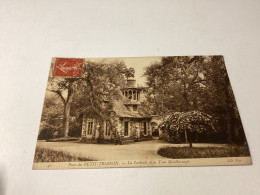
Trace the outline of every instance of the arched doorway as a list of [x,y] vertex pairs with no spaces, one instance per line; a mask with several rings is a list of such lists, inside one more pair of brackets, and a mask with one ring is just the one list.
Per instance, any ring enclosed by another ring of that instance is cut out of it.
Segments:
[[159,131],[158,124],[155,122],[151,122],[152,135],[153,139],[159,139]]

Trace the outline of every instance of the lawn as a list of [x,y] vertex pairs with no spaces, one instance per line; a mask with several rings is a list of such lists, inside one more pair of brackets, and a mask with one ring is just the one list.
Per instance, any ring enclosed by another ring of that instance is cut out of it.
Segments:
[[228,157],[235,157],[250,156],[249,148],[246,146],[235,146],[215,147],[194,147],[192,148],[188,147],[184,147],[164,146],[166,147],[161,147],[156,153],[164,157],[176,159],[189,158],[209,158]]
[[95,160],[90,157],[84,157],[80,155],[71,154],[71,153],[63,151],[57,151],[45,148],[41,148],[37,147],[35,153],[34,163],[35,162],[69,162],[86,161],[91,161]]

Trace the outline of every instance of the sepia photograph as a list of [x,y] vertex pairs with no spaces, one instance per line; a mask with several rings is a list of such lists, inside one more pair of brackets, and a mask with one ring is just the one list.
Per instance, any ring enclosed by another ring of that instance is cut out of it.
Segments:
[[60,0],[56,1],[48,0],[0,0],[0,189],[0,195],[72,195],[194,195],[260,195],[260,114],[260,62],[260,0],[230,0],[226,1],[204,0],[167,0],[163,1],[149,0],[97,0]]
[[129,167],[184,166],[230,165],[247,165],[252,164],[248,145],[239,113],[226,68],[223,56],[165,56],[161,57],[104,58],[53,58],[51,64],[41,119],[34,159],[33,169],[55,169]]

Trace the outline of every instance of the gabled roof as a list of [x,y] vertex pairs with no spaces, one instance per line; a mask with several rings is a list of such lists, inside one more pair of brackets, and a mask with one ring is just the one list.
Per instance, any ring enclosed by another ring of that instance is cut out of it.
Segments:
[[[120,95],[122,96],[117,99],[111,100],[105,100],[104,102],[108,103],[108,102],[112,103],[110,105],[111,107],[106,111],[110,112],[114,112],[118,117],[131,118],[140,118],[138,119],[145,118],[152,118],[152,117],[149,112],[143,109],[140,102],[136,101],[132,101],[125,97],[126,96]],[[94,116],[96,115],[94,111],[93,111],[91,107],[89,107],[87,108],[82,110],[81,113],[84,113],[88,115]],[[136,111],[133,111],[131,104],[132,105],[139,105]]]
[[141,103],[139,101],[135,100],[131,100],[124,96],[123,95],[122,102],[124,105],[140,105]]
[[[131,118],[151,118],[151,116],[147,113],[142,112],[142,110],[141,109],[137,109],[137,111],[134,111],[130,108],[126,106],[127,105],[130,105],[126,103],[126,105],[125,106],[123,99],[121,100],[114,101],[112,102],[113,106],[113,110],[116,114],[116,115],[120,117]],[[134,105],[136,105],[135,103]]]

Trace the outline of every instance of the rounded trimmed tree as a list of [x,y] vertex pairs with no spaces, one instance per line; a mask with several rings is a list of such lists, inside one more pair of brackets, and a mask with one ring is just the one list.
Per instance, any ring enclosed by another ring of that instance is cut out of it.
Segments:
[[193,139],[191,135],[195,132],[201,133],[210,130],[214,132],[216,132],[216,130],[213,124],[214,124],[214,118],[211,116],[205,113],[198,111],[191,111],[187,112],[175,112],[169,116],[166,120],[159,125],[159,129],[160,128],[169,135],[170,139],[171,138],[177,134],[181,133],[185,133],[185,136],[190,145],[191,148],[192,146]]

